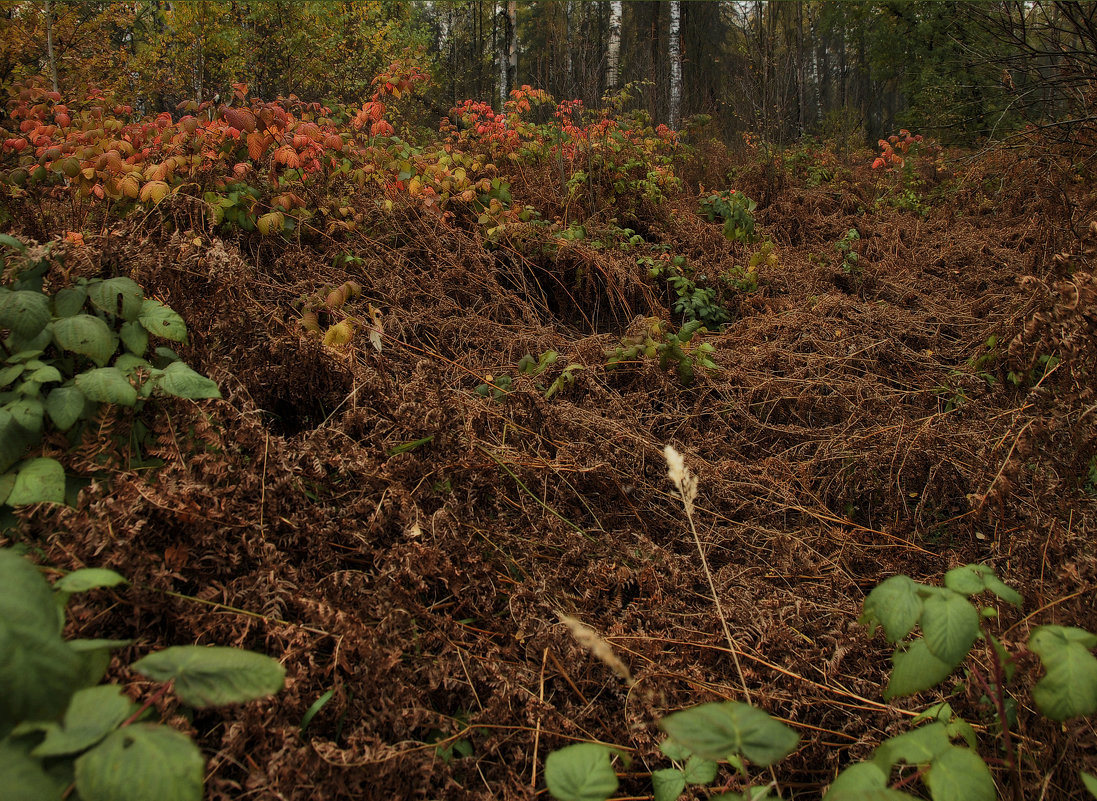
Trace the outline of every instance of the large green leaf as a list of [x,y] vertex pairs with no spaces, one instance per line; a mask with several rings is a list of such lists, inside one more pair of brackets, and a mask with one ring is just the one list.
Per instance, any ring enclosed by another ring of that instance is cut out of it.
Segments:
[[995,785],[989,769],[977,753],[969,749],[951,745],[946,751],[933,760],[924,777],[933,801],[994,801],[997,797]]
[[674,740],[688,748],[696,755],[712,760],[726,759],[733,755],[743,755],[757,765],[767,766],[782,759],[794,750],[799,739],[795,732],[760,709],[738,702],[711,702],[671,714],[661,720],[660,725]]
[[149,655],[133,664],[133,669],[145,676],[160,681],[174,680],[174,690],[181,700],[192,707],[201,708],[244,702],[274,694],[283,688],[285,670],[276,660],[264,655],[236,648],[192,646],[174,646]]
[[131,279],[126,277],[117,277],[111,279],[90,283],[87,287],[88,297],[95,306],[115,316],[128,321],[135,320],[141,313],[145,299],[143,289]]
[[36,397],[25,397],[6,404],[4,408],[12,417],[15,423],[26,431],[36,434],[41,433],[45,411],[45,407],[42,401]]
[[67,641],[68,646],[79,658],[81,665],[77,684],[82,687],[90,687],[99,683],[108,669],[114,650],[132,644],[132,640],[96,639],[75,639]]
[[72,427],[83,414],[86,402],[84,394],[74,386],[63,386],[52,389],[47,396],[45,402],[45,409],[54,425],[59,431],[66,431]]
[[[17,724],[25,720],[52,720],[61,714],[67,705],[72,693],[76,690],[81,666],[80,660],[58,635],[47,633],[47,629],[32,629],[22,622],[6,617],[0,618],[0,694],[0,736],[6,735]],[[54,621],[52,625],[56,625],[57,611],[51,610]]]
[[[0,548],[0,622],[7,621],[12,625],[32,631],[44,638],[60,638],[62,625],[56,613],[51,587],[36,567],[27,559],[10,548]],[[0,690],[0,697],[6,694]]]
[[82,568],[67,574],[54,584],[55,589],[71,593],[85,592],[95,588],[112,587],[127,583],[125,578],[113,570],[102,568]]
[[65,476],[63,466],[54,459],[43,457],[29,460],[21,465],[13,487],[6,501],[8,505],[12,506],[41,503],[50,503],[63,504],[65,500]]
[[82,309],[88,294],[86,286],[78,285],[73,287],[61,289],[53,297],[54,314],[58,317],[70,317],[79,313]]
[[68,351],[88,357],[99,367],[105,365],[117,348],[117,337],[102,319],[91,315],[81,314],[55,321],[53,325],[53,338],[58,346]]
[[153,299],[146,299],[143,303],[139,318],[139,322],[152,334],[171,340],[181,342],[185,341],[187,333],[185,323],[175,311]]
[[6,387],[20,377],[26,368],[24,364],[13,364],[4,368],[0,368],[0,389]]
[[879,767],[870,762],[853,764],[841,772],[837,777],[823,797],[824,801],[911,801],[914,797],[888,787],[889,775],[881,771]]
[[929,763],[952,747],[945,724],[940,722],[934,722],[885,740],[874,752],[872,762],[878,766],[883,773],[889,774],[895,764],[902,762],[912,765],[924,765]]
[[906,575],[897,575],[889,578],[873,589],[865,600],[864,609],[860,622],[869,626],[871,633],[875,624],[882,625],[888,642],[896,642],[909,634],[918,622],[923,610],[923,602],[917,591],[918,585]]
[[41,761],[30,756],[29,751],[10,739],[0,740],[0,798],[4,801],[61,801],[66,787],[66,783],[47,773],[43,768]]
[[675,801],[685,789],[687,783],[683,771],[676,768],[667,768],[652,772],[652,778],[654,801]]
[[0,296],[0,328],[5,328],[24,338],[32,338],[39,334],[51,320],[49,298],[38,291],[12,291]]
[[889,683],[884,695],[885,699],[909,695],[931,688],[947,678],[955,666],[941,660],[931,653],[924,640],[918,639],[905,650],[897,650],[892,657],[894,665]]
[[117,685],[107,684],[79,690],[72,697],[60,725],[51,725],[45,738],[32,752],[33,756],[44,757],[60,756],[78,753],[96,744],[133,714],[136,707]]
[[173,362],[165,368],[161,375],[154,379],[155,386],[165,393],[178,397],[191,399],[220,398],[221,394],[216,383],[198,373],[182,362]]
[[134,406],[138,396],[136,388],[129,381],[125,373],[115,367],[99,367],[82,372],[75,377],[76,388],[85,396],[92,401],[107,402],[129,407]]
[[142,356],[147,349],[149,341],[149,332],[137,321],[128,321],[121,326],[119,332],[122,341],[129,353],[138,356]]
[[616,791],[619,783],[610,761],[611,750],[605,746],[593,743],[579,743],[550,753],[546,760],[544,774],[547,787],[553,797],[562,801],[604,801]]
[[932,654],[942,661],[955,667],[967,654],[979,633],[979,613],[967,598],[955,592],[949,593],[928,598],[924,602],[923,611],[920,621],[926,644]]
[[1080,771],[1080,777],[1086,790],[1092,798],[1097,799],[1097,777],[1084,771]]
[[18,424],[14,416],[6,408],[0,408],[0,471],[5,471],[22,459],[28,446],[37,441],[38,435]]
[[197,746],[185,735],[168,727],[156,724],[136,724],[114,731],[99,744],[76,760],[76,787],[83,801],[202,801],[205,762]]
[[1060,721],[1097,712],[1097,660],[1089,650],[1097,645],[1097,637],[1087,631],[1073,627],[1041,626],[1034,630],[1029,639],[1028,648],[1038,655],[1046,671],[1046,675],[1038,681],[1032,690],[1033,698],[1043,714],[1054,720]]

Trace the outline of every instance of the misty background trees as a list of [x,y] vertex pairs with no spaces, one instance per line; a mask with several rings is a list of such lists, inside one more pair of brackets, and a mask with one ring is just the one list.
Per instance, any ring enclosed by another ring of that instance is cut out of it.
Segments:
[[502,105],[510,90],[526,84],[597,108],[608,94],[621,93],[617,107],[648,114],[651,120],[732,139],[747,131],[778,145],[812,134],[870,142],[904,126],[949,142],[971,144],[1034,123],[1072,138],[1095,121],[1093,79],[1097,70],[1097,3],[960,0],[888,0],[881,2],[766,1],[639,2],[560,0],[474,0],[319,2],[284,0],[128,0],[3,0],[0,4],[0,82],[7,86],[38,75],[68,99],[79,99],[95,88],[149,111],[171,110],[181,101],[231,97],[231,83],[246,82],[253,95],[360,103],[370,94],[370,79],[395,58],[414,59],[435,74],[434,88],[424,98],[424,122],[468,97]]

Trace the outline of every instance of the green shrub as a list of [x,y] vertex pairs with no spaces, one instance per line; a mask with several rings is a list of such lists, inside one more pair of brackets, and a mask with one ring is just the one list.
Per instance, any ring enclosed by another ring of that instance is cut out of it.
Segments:
[[196,709],[245,702],[277,693],[283,686],[284,670],[274,658],[233,648],[189,646],[172,647],[146,656],[131,665],[133,670],[163,685],[139,707],[116,684],[100,684],[115,649],[130,644],[129,640],[65,640],[62,636],[65,604],[71,594],[125,583],[119,574],[103,569],[84,569],[67,574],[51,588],[36,568],[11,549],[0,549],[0,721],[0,774],[4,781],[0,794],[9,801],[104,801],[201,801],[206,760],[190,737],[167,726],[146,720],[155,700],[171,689],[183,703]]
[[172,309],[147,296],[131,278],[82,279],[49,295],[43,290],[44,276],[52,261],[49,246],[32,251],[12,237],[3,237],[0,258],[5,258],[10,276],[0,288],[0,329],[7,332],[0,344],[0,504],[14,505],[65,501],[66,479],[62,465],[51,457],[26,458],[48,429],[68,433],[71,441],[78,441],[82,424],[93,417],[103,402],[139,409],[155,394],[195,399],[221,397],[216,384],[191,369],[168,347],[153,347],[153,337],[184,343],[187,334],[184,322]]

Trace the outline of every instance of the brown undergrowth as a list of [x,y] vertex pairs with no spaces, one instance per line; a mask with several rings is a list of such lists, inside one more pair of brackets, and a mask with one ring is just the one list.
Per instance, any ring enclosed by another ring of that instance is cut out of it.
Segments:
[[[1025,595],[1028,618],[1005,612],[1004,640],[1023,644],[1031,624],[1054,622],[1095,629],[1094,494],[1086,478],[1095,458],[1093,242],[1066,216],[1089,203],[1077,185],[1068,211],[1045,192],[1026,204],[991,204],[975,189],[935,206],[927,218],[885,206],[873,210],[864,184],[807,188],[787,179],[757,216],[760,232],[775,242],[780,264],[762,267],[759,292],[728,299],[736,318],[723,333],[705,333],[720,371],[700,371],[690,387],[648,360],[608,367],[606,353],[657,318],[670,321],[670,297],[628,253],[581,241],[545,248],[536,231],[517,224],[493,242],[474,224],[449,225],[408,205],[382,214],[363,196],[360,233],[284,240],[214,235],[189,205],[114,224],[66,253],[70,274],[126,273],[183,315],[192,333],[183,358],[221,384],[224,401],[161,403],[145,417],[159,470],[122,457],[105,477],[101,460],[129,430],[125,416],[105,415],[96,434],[64,457],[73,472],[99,476],[73,508],[28,510],[17,537],[38,545],[46,563],[114,567],[133,581],[126,591],[94,593],[75,607],[74,635],[136,639],[127,657],[176,642],[238,645],[272,654],[287,666],[287,690],[262,704],[190,714],[167,703],[162,713],[195,734],[211,757],[209,799],[533,798],[547,752],[580,739],[611,743],[635,758],[622,794],[646,797],[646,770],[659,768],[657,717],[685,705],[742,695],[741,683],[662,455],[666,443],[678,449],[700,484],[695,513],[700,538],[753,701],[796,728],[803,744],[775,773],[786,798],[817,798],[840,767],[904,728],[937,693],[887,705],[881,699],[890,653],[855,623],[866,591],[897,571],[931,582],[957,563],[985,562]],[[1079,791],[1076,769],[1097,767],[1090,721],[1051,727],[1019,699],[1026,797],[1069,798]],[[757,246],[732,245],[696,213],[697,196],[684,195],[640,214],[643,235],[713,272],[744,262]],[[380,353],[362,331],[348,349],[327,349],[297,325],[296,298],[348,280],[363,288],[346,313],[364,316],[367,302],[383,311]],[[559,615],[579,619],[613,647],[632,673],[629,685],[574,643]],[[951,701],[960,714],[991,731],[994,724],[975,691],[957,683]],[[851,227],[859,230],[859,271],[844,272],[833,245]],[[515,369],[522,356],[552,349],[561,359],[536,380]],[[548,401],[542,390],[570,363],[585,368]],[[504,373],[514,384],[502,401],[473,390]],[[334,694],[302,733],[304,712],[329,689]]]

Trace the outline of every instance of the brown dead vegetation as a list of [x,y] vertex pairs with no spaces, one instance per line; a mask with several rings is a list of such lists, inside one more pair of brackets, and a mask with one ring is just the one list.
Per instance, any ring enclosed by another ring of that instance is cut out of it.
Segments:
[[[1034,175],[1023,198],[1018,176],[1034,166],[1008,153],[957,172],[954,191],[925,217],[871,204],[873,179],[809,189],[785,178],[758,216],[759,228],[778,245],[779,267],[763,268],[760,292],[736,299],[736,320],[723,333],[706,335],[721,371],[701,371],[689,388],[650,361],[607,368],[605,354],[650,317],[669,319],[667,297],[627,253],[573,242],[548,255],[521,225],[490,247],[476,226],[451,226],[408,205],[384,216],[364,196],[362,233],[292,242],[213,236],[190,207],[114,224],[65,261],[77,273],[127,273],[183,315],[192,334],[183,358],[221,384],[224,401],[162,403],[146,415],[163,468],[138,470],[133,453],[114,457],[118,470],[89,486],[77,507],[26,512],[19,538],[41,544],[48,563],[113,567],[133,582],[124,592],[96,592],[76,606],[75,636],[137,638],[126,657],[177,642],[238,645],[276,656],[287,666],[287,689],[267,702],[187,716],[169,702],[162,714],[198,737],[210,759],[209,799],[533,798],[547,752],[579,739],[612,743],[636,759],[621,794],[643,797],[651,791],[641,772],[665,766],[656,750],[658,715],[705,700],[742,697],[736,673],[661,453],[673,443],[699,480],[696,520],[754,701],[798,730],[802,747],[775,771],[786,798],[817,798],[842,764],[862,758],[939,695],[882,703],[890,649],[855,622],[866,591],[897,571],[930,582],[958,563],[986,562],[1026,596],[1025,617],[1003,608],[1003,640],[1023,644],[1030,626],[1048,621],[1097,629],[1094,496],[1083,487],[1096,450],[1094,265],[1093,200],[1083,186]],[[1052,726],[1021,695],[1019,715],[1027,798],[1077,798],[1077,768],[1097,769],[1091,721]],[[345,351],[326,349],[299,329],[294,299],[352,279],[383,313],[383,351],[375,352],[363,331]],[[645,235],[715,272],[749,256],[696,214],[695,194],[645,212]],[[66,457],[73,473],[98,474],[130,424],[124,415],[106,415],[96,435]],[[574,642],[559,614],[579,619],[612,646],[636,679],[631,687]],[[547,385],[569,363],[586,368],[550,401],[515,364],[551,348],[562,357],[539,381]],[[843,273],[833,243],[852,226],[860,230],[861,275]],[[993,729],[976,691],[959,686],[951,701],[961,716]],[[472,391],[489,376],[514,375],[514,391],[501,402]],[[1062,361],[1018,389],[1007,372],[1030,373],[1049,352]],[[304,711],[329,689],[335,693],[302,735]],[[443,752],[461,739],[471,744],[471,756]],[[361,262],[333,268],[341,252]],[[140,690],[140,676],[115,676]]]

